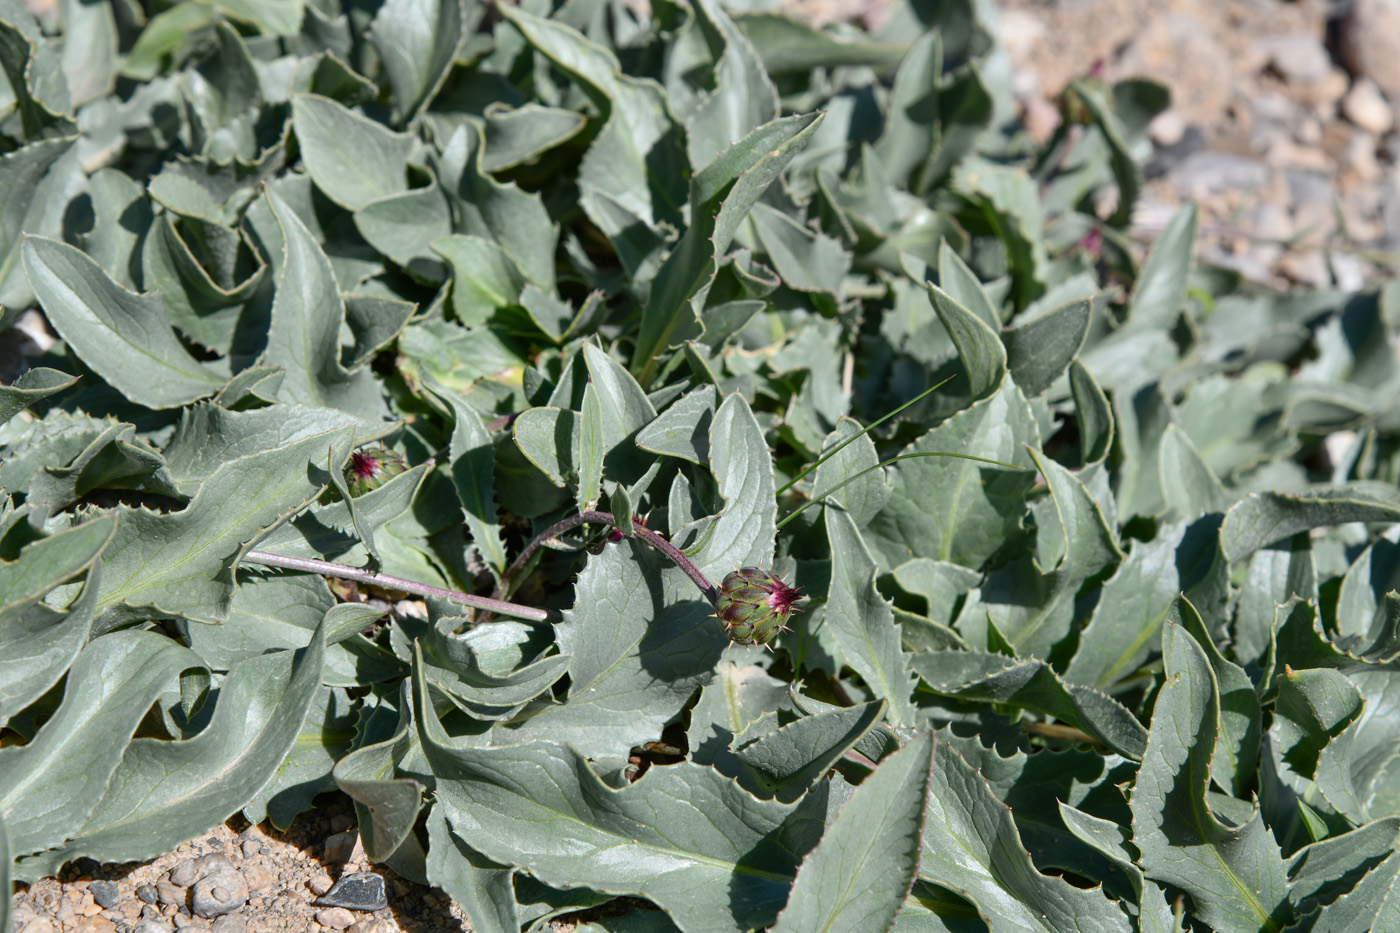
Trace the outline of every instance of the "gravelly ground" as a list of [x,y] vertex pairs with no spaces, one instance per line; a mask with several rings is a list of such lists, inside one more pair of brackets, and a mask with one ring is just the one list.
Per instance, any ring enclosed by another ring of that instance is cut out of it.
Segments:
[[[267,824],[251,825],[237,818],[164,856],[148,862],[100,865],[84,860],[68,866],[60,879],[46,879],[14,896],[14,929],[21,933],[167,933],[175,929],[219,933],[282,933],[330,930],[357,933],[453,933],[470,929],[453,903],[439,891],[401,879],[390,870],[369,864],[357,843],[353,811],[347,799],[334,793],[318,798],[326,805],[298,819],[286,834],[278,833]],[[189,881],[201,857],[213,854],[225,855],[248,888],[247,901],[239,909],[218,917],[201,917],[195,912],[194,885],[174,882]],[[312,903],[345,873],[373,872],[383,876],[389,906],[372,912],[318,906]],[[110,898],[111,888],[100,884],[103,880],[115,884],[115,901]],[[342,857],[349,841],[352,847],[347,859]],[[98,904],[95,895],[101,896],[110,906]]]

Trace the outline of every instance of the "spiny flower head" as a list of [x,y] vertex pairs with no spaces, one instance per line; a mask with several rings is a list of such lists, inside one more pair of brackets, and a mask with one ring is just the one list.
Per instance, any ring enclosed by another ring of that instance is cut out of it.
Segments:
[[731,639],[737,643],[765,645],[780,632],[786,630],[786,621],[794,611],[794,603],[803,596],[800,588],[788,585],[773,572],[759,568],[745,567],[732,572],[725,577],[719,588],[716,615],[724,625]]
[[350,493],[354,498],[379,487],[393,477],[407,471],[407,465],[402,456],[388,449],[376,446],[368,447],[352,453],[345,469],[345,476]]

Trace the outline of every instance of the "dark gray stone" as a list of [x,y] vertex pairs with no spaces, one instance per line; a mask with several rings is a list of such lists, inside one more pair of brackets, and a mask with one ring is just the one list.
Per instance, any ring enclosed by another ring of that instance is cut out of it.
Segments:
[[117,885],[111,881],[101,880],[95,880],[89,884],[89,890],[98,906],[108,910],[117,904],[119,897],[119,890]]
[[375,911],[387,907],[387,898],[383,877],[377,874],[369,872],[358,872],[345,875],[338,880],[325,895],[314,901],[316,906],[337,907],[361,911]]
[[142,884],[137,887],[135,893],[140,900],[147,904],[156,904],[158,900],[158,891],[156,887],[150,884]]

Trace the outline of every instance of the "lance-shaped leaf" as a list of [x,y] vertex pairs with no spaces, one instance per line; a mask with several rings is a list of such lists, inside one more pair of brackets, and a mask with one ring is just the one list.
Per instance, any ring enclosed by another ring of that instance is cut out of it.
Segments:
[[1145,878],[1135,862],[1133,854],[1127,843],[1130,835],[1127,828],[1110,820],[1100,819],[1057,800],[1062,819],[1071,833],[1111,861],[1116,869],[1124,873],[1133,889],[1138,901],[1139,930],[1143,933],[1180,933],[1180,926],[1173,916],[1161,887]]
[[638,433],[636,439],[637,445],[647,450],[684,459],[697,464],[707,464],[710,458],[709,435],[717,404],[716,391],[712,385],[703,385],[684,394],[663,411],[657,418]]
[[1107,455],[1112,446],[1115,430],[1113,411],[1103,390],[1083,363],[1077,359],[1069,367],[1069,381],[1079,428],[1081,458],[1086,465],[1101,462]]
[[1188,204],[1176,213],[1153,245],[1148,257],[1135,281],[1129,305],[1128,330],[1168,330],[1185,301],[1191,277],[1197,224],[1197,210],[1194,204]]
[[33,298],[18,272],[21,245],[26,228],[26,218],[33,217],[27,231],[37,233],[34,198],[41,194],[40,181],[75,142],[74,136],[37,141],[0,157],[0,222],[0,299],[5,307],[0,312],[0,328],[8,328]]
[[538,657],[540,644],[533,626],[501,620],[488,626],[472,628],[460,635],[449,635],[434,627],[418,638],[424,660],[424,675],[430,684],[450,697],[453,702],[475,718],[503,720],[514,714],[526,703],[550,688],[569,669],[569,655]]
[[1162,528],[1151,542],[1134,541],[1131,552],[1103,586],[1093,615],[1081,634],[1078,648],[1065,672],[1066,680],[1108,689],[1133,674],[1161,646],[1160,631],[1178,596],[1184,593],[1218,620],[1224,612],[1229,587],[1228,568],[1218,546],[1218,518],[1207,517],[1193,523],[1181,522]]
[[[580,86],[605,121],[581,162],[578,175],[581,204],[597,226],[616,243],[637,232],[628,229],[636,224],[648,235],[659,220],[674,213],[674,208],[656,196],[672,194],[667,190],[681,177],[677,163],[684,163],[683,153],[674,143],[675,125],[663,89],[654,81],[625,75],[615,54],[559,20],[539,18],[513,6],[502,10],[502,14],[535,48]],[[669,177],[656,177],[663,169]]]
[[426,873],[429,881],[452,897],[466,915],[472,930],[482,933],[518,933],[522,925],[518,911],[513,881],[515,872],[509,867],[490,860],[473,848],[450,827],[441,806],[434,806],[427,819],[429,843]]
[[[99,583],[94,563],[115,532],[115,518],[103,516],[25,546],[14,561],[0,562],[0,656],[7,660],[0,668],[0,724],[30,704],[56,683],[88,640]],[[57,586],[74,582],[87,573],[81,593],[65,607],[50,606],[43,598]]]
[[821,460],[813,478],[812,500],[820,500],[828,498],[849,513],[857,527],[864,527],[887,503],[891,492],[882,471],[870,469],[878,465],[879,460],[873,441],[856,420],[843,416],[837,423],[836,429],[824,440],[822,451],[823,455],[840,445],[845,445],[827,459]]
[[1234,561],[1246,559],[1257,550],[1305,531],[1350,522],[1400,522],[1400,507],[1392,503],[1374,501],[1343,495],[1320,497],[1310,497],[1270,492],[1250,495],[1230,508],[1221,529],[1222,547],[1228,559]]
[[[1330,806],[1356,824],[1370,818],[1375,785],[1400,750],[1400,732],[1393,723],[1400,696],[1393,673],[1377,671],[1346,674],[1326,669],[1286,670],[1279,678],[1272,737],[1278,774],[1307,802],[1324,811]],[[1315,798],[1320,792],[1325,804]]]
[[104,795],[75,837],[61,847],[19,865],[30,879],[52,872],[63,863],[84,855],[102,861],[137,861],[155,857],[216,826],[247,804],[275,773],[296,740],[320,681],[325,627],[324,621],[307,648],[273,653],[243,662],[222,682],[210,722],[195,737],[178,742],[137,737],[127,747]]
[[718,259],[726,253],[741,222],[769,186],[776,181],[793,157],[806,146],[821,119],[820,114],[781,118],[756,129],[724,151],[690,181],[691,224],[658,273],[646,305],[631,368],[641,384],[648,384],[658,355],[663,354],[667,348],[696,333],[698,318],[691,301],[702,305],[718,267]]
[[859,674],[873,694],[889,703],[889,719],[892,725],[912,725],[916,720],[912,698],[915,679],[910,670],[908,656],[903,652],[900,632],[895,623],[891,605],[877,590],[875,582],[878,567],[849,515],[837,509],[826,509],[826,527],[832,557],[831,584],[823,625],[835,638],[848,664]]
[[361,837],[367,858],[377,862],[384,862],[400,847],[415,825],[421,808],[423,785],[412,777],[397,777],[396,765],[409,757],[419,755],[419,742],[412,714],[412,704],[409,684],[405,680],[400,691],[397,729],[381,741],[374,741],[377,721],[385,716],[386,708],[382,705],[362,714],[358,741],[364,743],[336,763],[332,775],[336,783],[355,803]]
[[1164,435],[1159,452],[1161,477],[1165,502],[1169,508],[1175,509],[1183,518],[1190,519],[1204,513],[1226,510],[1232,499],[1186,433],[1175,424],[1169,424]]
[[1212,776],[1218,784],[1242,799],[1254,779],[1259,763],[1262,715],[1258,697],[1253,683],[1243,669],[1224,656],[1211,638],[1201,617],[1184,594],[1177,599],[1167,618],[1167,625],[1179,625],[1193,638],[1209,660],[1219,689],[1220,727],[1212,763]]
[[[1018,560],[991,573],[979,594],[989,620],[1019,654],[1047,657],[1073,625],[1076,595],[1085,581],[1122,557],[1115,536],[1097,501],[1076,475],[1050,459],[1031,450],[1026,451],[1045,478],[1050,495],[1032,507],[1037,533],[1034,558]],[[962,624],[972,641],[990,645],[986,636],[977,636],[976,613],[982,610],[973,606]]]
[[41,367],[24,372],[8,386],[0,386],[0,425],[7,423],[12,417],[32,404],[74,386],[80,377]]
[[1030,399],[1047,391],[1067,370],[1082,348],[1092,320],[1092,301],[1085,299],[1071,302],[1016,327],[1003,331],[1001,336],[1006,348],[1007,364],[1013,376]]
[[780,113],[777,90],[748,38],[742,33],[720,4],[714,0],[699,0],[695,7],[697,28],[715,61],[713,72],[714,89],[697,106],[687,125],[687,140],[691,166],[701,170],[722,150],[754,129],[775,119]]
[[229,571],[241,548],[262,532],[318,496],[328,480],[320,466],[330,449],[335,469],[340,469],[349,453],[353,434],[348,428],[310,437],[224,464],[205,483],[184,511],[162,514],[124,507],[117,509],[118,531],[104,554],[99,608],[107,610],[102,620],[110,626],[125,620],[151,618],[150,614],[178,614],[194,620],[216,622],[225,617],[233,587]]
[[979,401],[997,391],[1007,371],[1007,349],[998,334],[992,327],[938,286],[930,283],[928,287],[936,313],[951,337],[957,349],[972,398]]
[[359,528],[373,534],[408,510],[428,475],[429,465],[422,464],[392,478],[379,487],[348,501],[345,497],[329,503],[316,503],[259,540],[259,548],[293,556],[362,561],[368,556],[361,544],[361,536],[351,512],[352,504],[359,519]]
[[427,377],[429,385],[454,413],[454,426],[449,449],[451,477],[471,536],[483,559],[498,573],[503,572],[507,563],[493,490],[494,464],[494,448],[492,440],[478,412],[455,394],[441,388],[431,377]]
[[516,417],[512,425],[512,438],[527,459],[549,478],[554,485],[563,488],[571,475],[576,472],[580,449],[580,421],[578,412],[550,407],[538,407],[525,410]]
[[690,712],[687,738],[692,760],[701,764],[712,764],[722,769],[720,762],[731,759],[730,746],[735,736],[745,731],[754,723],[764,719],[776,724],[776,711],[792,706],[786,685],[757,664],[740,665],[733,660],[721,660],[715,671],[714,679],[702,689],[699,700]]
[[966,196],[980,211],[1005,245],[1016,282],[1016,303],[1023,306],[1043,293],[1044,270],[1048,264],[1043,234],[1044,214],[1036,183],[1024,168],[997,165],[983,159],[969,159],[960,165],[953,178],[953,188]]
[[384,408],[381,390],[373,374],[367,370],[350,371],[341,363],[340,332],[346,321],[345,307],[330,261],[305,224],[282,198],[269,189],[266,200],[284,241],[280,257],[275,262],[276,288],[266,349],[259,361],[264,365],[280,366],[287,370],[280,391],[281,399],[310,406],[335,408],[377,421]]
[[1290,896],[1299,915],[1311,915],[1289,929],[1299,931],[1326,930],[1335,933],[1363,933],[1395,930],[1400,914],[1400,817],[1391,816],[1304,847],[1289,862]]
[[738,776],[742,785],[762,796],[793,803],[834,766],[843,755],[858,744],[881,719],[885,711],[885,702],[879,701],[845,709],[837,708],[809,715],[743,744],[733,750],[733,757],[749,769]]
[[715,520],[706,543],[692,559],[709,578],[717,581],[737,567],[771,564],[773,554],[776,518],[776,504],[771,458],[763,432],[744,397],[736,393],[726,398],[716,413],[710,427],[710,467],[725,505]]
[[128,631],[96,639],[81,653],[68,674],[62,703],[30,744],[0,750],[0,817],[6,821],[12,849],[20,855],[60,845],[81,827],[98,802],[122,759],[122,749],[158,696],[175,682],[182,670],[204,665],[197,655],[171,639],[150,632]]
[[369,40],[379,54],[400,122],[406,122],[421,107],[426,105],[447,77],[466,34],[465,10],[463,0],[389,0],[378,11],[368,33]]
[[[596,394],[597,405],[596,414],[605,471],[610,479],[619,482],[632,483],[642,476],[650,465],[650,458],[642,457],[635,444],[635,437],[640,430],[656,418],[656,412],[643,390],[622,365],[592,343],[584,344],[583,353],[591,386]],[[590,428],[590,417],[585,404],[583,423],[584,436],[581,441],[580,468],[596,460],[589,439],[594,433]]]
[[[995,333],[1001,329],[1001,317],[976,272],[972,271],[948,242],[944,240],[938,244],[938,286]],[[922,274],[916,275],[917,270],[910,267],[906,261],[905,272],[913,278],[923,278]]]
[[871,775],[857,788],[815,848],[802,861],[788,903],[772,929],[777,933],[802,933],[806,931],[864,930],[887,929],[894,920],[917,874],[921,852],[921,831],[930,790],[934,750],[932,733],[925,731],[915,736],[905,747],[885,758]]
[[292,98],[292,122],[303,161],[316,186],[339,205],[355,211],[372,201],[407,191],[406,166],[413,144],[412,137],[394,132],[330,99],[302,93]]
[[569,743],[588,756],[624,756],[637,743],[656,740],[664,724],[679,712],[699,685],[708,680],[726,641],[722,626],[710,617],[712,610],[685,575],[646,545],[632,540],[607,545],[601,555],[590,557],[575,586],[576,604],[554,628],[560,651],[573,657],[569,670],[571,680],[567,703],[542,706],[508,732],[522,740],[536,737]]
[[183,494],[194,495],[203,483],[222,463],[339,428],[353,426],[357,428],[356,437],[360,443],[377,439],[387,427],[371,426],[333,409],[281,404],[244,411],[232,411],[216,403],[199,403],[184,410],[174,434],[162,452],[171,475]]
[[21,248],[27,277],[51,323],[77,355],[101,377],[133,401],[154,409],[175,408],[217,392],[228,379],[213,366],[194,359],[173,331],[163,302],[158,294],[134,294],[117,283],[96,262],[71,245],[40,237],[27,237]]
[[952,747],[944,744],[936,752],[924,828],[920,877],[956,892],[972,902],[990,929],[1059,933],[1068,929],[1088,933],[1128,933],[1132,928],[1128,916],[1097,887],[1088,890],[1072,886],[1062,878],[1040,874],[1024,847],[1009,808],[994,795],[985,778]]
[[323,684],[350,687],[401,677],[404,665],[387,649],[360,636],[358,632],[384,614],[367,603],[336,603],[323,579],[308,573],[249,578],[248,571],[241,571],[225,624],[190,626],[188,638],[191,646],[215,670],[231,669],[239,663],[272,650],[305,647],[327,612],[333,610],[334,627],[329,631],[322,680]]
[[779,210],[759,202],[752,208],[749,219],[758,241],[772,266],[787,287],[798,291],[838,293],[852,264],[852,255],[837,240],[815,231]]
[[[12,891],[11,868],[13,857],[8,838],[8,831],[3,817],[0,817],[0,890],[7,892]],[[7,897],[0,900],[0,929],[10,930],[11,910],[11,898]]]
[[930,29],[910,46],[895,75],[890,102],[882,134],[874,146],[892,182],[907,185],[930,156],[930,144],[936,142],[939,101],[939,84],[943,69],[943,51],[940,30]]
[[42,35],[28,12],[12,8],[0,24],[0,65],[10,86],[22,131],[22,138],[28,140],[70,136],[77,127],[67,114],[72,105],[69,89],[61,69],[61,64],[50,43]]
[[[558,238],[558,227],[551,219],[539,194],[522,191],[513,183],[502,185],[481,168],[484,147],[479,132],[469,123],[460,127],[449,139],[437,165],[444,192],[453,209],[455,231],[497,243],[514,262],[525,279],[552,295],[555,287],[555,250]],[[519,291],[510,298],[513,304],[519,296]]]
[[117,489],[147,492],[178,499],[179,494],[161,456],[135,438],[135,429],[132,425],[116,423],[111,425],[70,462],[45,466],[30,478],[26,502],[30,506],[29,524],[36,529],[42,528],[49,517],[76,503],[81,498],[98,489]]
[[[1255,670],[1264,666],[1266,653],[1272,648],[1272,631],[1277,607],[1296,595],[1316,603],[1318,595],[1318,575],[1309,534],[1301,533],[1290,540],[1255,552],[1251,557],[1234,607],[1233,632],[1233,653],[1236,660]],[[1339,626],[1343,617],[1341,607],[1348,605],[1348,583],[1344,577],[1338,607]]]
[[1339,637],[1360,639],[1369,635],[1382,614],[1386,594],[1400,588],[1400,527],[1390,529],[1370,544],[1352,564],[1342,579],[1336,610],[1336,628]]
[[331,775],[335,763],[349,751],[354,735],[355,715],[350,701],[343,690],[323,686],[318,688],[290,751],[278,766],[272,778],[242,810],[249,822],[260,823],[268,819],[279,831],[286,831],[296,816],[312,808],[314,796],[337,787]]
[[608,450],[605,438],[605,421],[599,393],[592,381],[585,388],[580,412],[578,417],[577,464],[578,485],[576,497],[581,510],[594,507],[602,494],[602,485],[605,460]]
[[917,556],[949,561],[976,569],[1019,532],[1025,509],[1025,496],[1036,474],[1025,447],[1039,449],[1039,431],[1027,401],[1011,380],[1006,380],[996,394],[949,418],[900,453],[959,453],[1011,463],[1023,469],[1010,469],[994,464],[942,456],[903,460],[887,468],[891,492],[888,504],[867,526],[866,539],[885,557],[885,566],[893,567]]
[[962,651],[935,651],[922,653],[913,657],[912,666],[934,691],[944,695],[982,702],[1010,704],[1045,713],[1080,729],[1126,757],[1137,759],[1142,757],[1146,744],[1146,731],[1132,714],[1114,699],[1093,689],[1064,682],[1047,663],[1036,659],[1014,659],[995,653]]
[[770,925],[787,899],[801,857],[817,842],[826,805],[817,795],[795,804],[759,800],[711,768],[686,762],[653,770],[635,783],[616,790],[603,783],[580,752],[571,746],[542,741],[492,748],[470,748],[452,744],[425,695],[426,685],[416,677],[414,701],[422,744],[435,777],[438,801],[453,830],[493,861],[522,868],[546,884],[589,887],[603,892],[644,896],[669,912],[682,929],[715,933]]
[[1175,886],[1190,896],[1196,917],[1222,933],[1281,931],[1289,920],[1287,865],[1257,810],[1235,826],[1222,823],[1207,803],[1211,761],[1220,727],[1219,689],[1205,653],[1182,627],[1171,624],[1163,629],[1162,641],[1166,678],[1156,700],[1149,729],[1147,748],[1132,791],[1133,839],[1141,854],[1140,863],[1147,877]]

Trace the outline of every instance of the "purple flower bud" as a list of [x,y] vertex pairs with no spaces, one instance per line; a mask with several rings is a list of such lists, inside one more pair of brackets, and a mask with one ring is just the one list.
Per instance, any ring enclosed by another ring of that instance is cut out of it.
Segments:
[[757,568],[742,568],[727,575],[719,588],[716,613],[733,641],[743,644],[765,645],[781,631],[786,631],[786,621],[794,611],[794,604],[802,595],[800,588],[790,586],[772,572]]
[[354,498],[381,486],[391,478],[404,472],[409,468],[401,455],[378,446],[365,448],[352,453],[345,469],[345,476],[350,493]]

